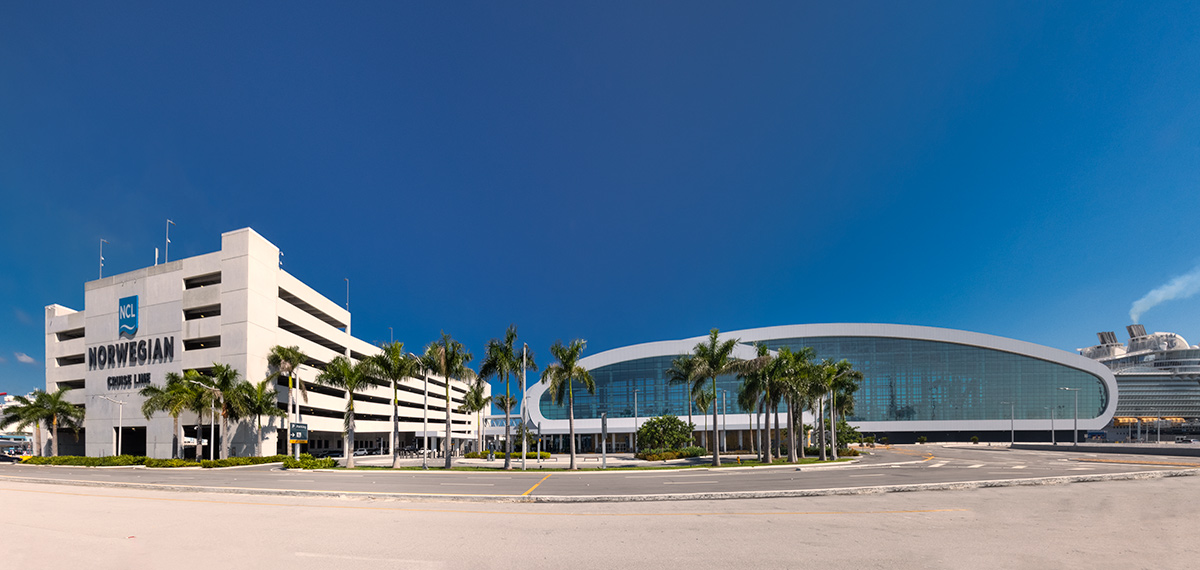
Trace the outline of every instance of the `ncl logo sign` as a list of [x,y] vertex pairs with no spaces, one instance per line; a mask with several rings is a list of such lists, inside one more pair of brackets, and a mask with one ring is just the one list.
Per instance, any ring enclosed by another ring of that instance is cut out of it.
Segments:
[[126,297],[119,300],[118,314],[119,318],[119,333],[121,337],[132,338],[136,333],[138,329],[138,296],[134,296]]

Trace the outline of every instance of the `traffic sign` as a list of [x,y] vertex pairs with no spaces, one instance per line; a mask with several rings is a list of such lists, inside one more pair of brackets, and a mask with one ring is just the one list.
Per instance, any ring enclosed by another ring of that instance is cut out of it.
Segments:
[[290,425],[289,436],[289,443],[294,444],[300,443],[302,444],[308,442],[308,426],[304,423],[293,423]]

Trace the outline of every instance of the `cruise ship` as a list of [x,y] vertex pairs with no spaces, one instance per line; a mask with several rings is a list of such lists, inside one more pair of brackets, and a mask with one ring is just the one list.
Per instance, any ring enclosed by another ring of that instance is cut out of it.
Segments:
[[1126,327],[1129,338],[1128,343],[1119,342],[1114,332],[1098,332],[1099,345],[1078,349],[1081,355],[1096,360],[1113,371],[1118,384],[1118,401],[1112,424],[1116,428],[1146,427],[1151,430],[1170,427],[1173,432],[1184,426],[1200,426],[1200,346],[1190,345],[1181,335],[1171,332],[1147,333],[1144,325],[1134,324]]

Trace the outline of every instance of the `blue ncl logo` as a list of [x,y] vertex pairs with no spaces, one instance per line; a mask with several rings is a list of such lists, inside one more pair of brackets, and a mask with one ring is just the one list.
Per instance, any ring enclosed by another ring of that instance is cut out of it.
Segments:
[[134,296],[126,297],[119,300],[118,314],[119,318],[119,333],[121,337],[132,338],[138,330],[138,296]]

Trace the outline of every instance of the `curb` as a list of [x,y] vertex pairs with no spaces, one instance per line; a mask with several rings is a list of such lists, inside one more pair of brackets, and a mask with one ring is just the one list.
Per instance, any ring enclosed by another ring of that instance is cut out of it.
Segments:
[[270,489],[230,487],[213,487],[136,483],[70,480],[0,476],[0,481],[71,486],[104,487],[164,491],[268,496],[349,498],[419,502],[526,503],[605,503],[782,498],[864,495],[925,491],[951,491],[987,488],[1041,486],[1110,481],[1144,480],[1200,475],[1199,468],[1125,473],[1063,476],[1019,479],[834,488],[823,489],[670,494],[563,496],[555,495],[466,495]]

